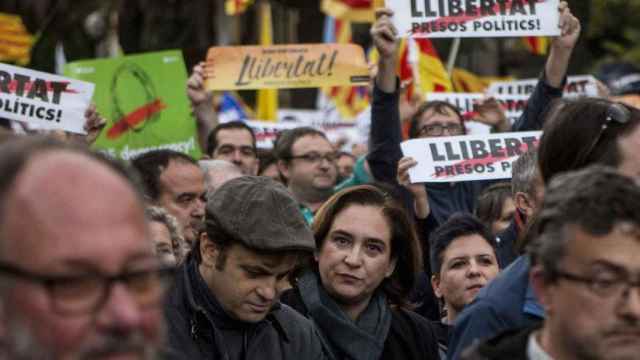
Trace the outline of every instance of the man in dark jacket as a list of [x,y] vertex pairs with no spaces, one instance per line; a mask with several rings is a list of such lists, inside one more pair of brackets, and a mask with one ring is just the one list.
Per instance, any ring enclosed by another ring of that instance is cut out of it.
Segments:
[[220,187],[208,200],[205,219],[206,227],[192,253],[180,269],[177,279],[166,306],[170,349],[181,359],[323,359],[324,355],[316,330],[310,321],[279,301],[279,294],[289,286],[289,277],[303,257],[314,251],[314,239],[295,202],[284,186],[266,177],[245,176],[231,180]]
[[531,282],[537,296],[545,309],[546,317],[541,328],[506,333],[472,348],[462,355],[462,359],[513,359],[637,359],[640,352],[640,295],[638,277],[640,266],[637,260],[640,256],[640,188],[632,179],[620,174],[614,169],[595,166],[578,171],[558,176],[549,185],[542,208],[534,221],[531,232],[532,242],[531,251],[534,262],[531,271]]

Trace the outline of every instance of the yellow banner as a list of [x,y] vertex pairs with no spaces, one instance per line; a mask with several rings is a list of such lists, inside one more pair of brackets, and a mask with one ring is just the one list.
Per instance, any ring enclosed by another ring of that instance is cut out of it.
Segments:
[[352,44],[298,44],[292,45],[221,47],[213,47],[209,49],[205,69],[205,84],[207,89],[214,90],[252,89],[271,88],[310,88],[330,86],[361,85],[367,84],[369,80],[369,73],[363,50],[360,46]]
[[0,62],[14,62],[21,65],[26,65],[30,59],[30,51],[34,41],[33,37],[28,32],[19,16],[5,13],[0,13]]

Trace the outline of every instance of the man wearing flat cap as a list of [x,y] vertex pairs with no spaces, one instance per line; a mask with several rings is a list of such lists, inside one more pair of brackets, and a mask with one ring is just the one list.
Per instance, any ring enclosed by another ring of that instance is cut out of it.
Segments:
[[176,282],[169,296],[166,306],[170,349],[182,359],[323,359],[322,347],[315,328],[311,322],[287,306],[279,302],[279,294],[289,286],[289,277],[301,260],[313,252],[315,241],[295,201],[284,186],[266,177],[244,176],[225,183],[208,199],[205,216],[206,232],[202,233],[192,253],[178,271]]

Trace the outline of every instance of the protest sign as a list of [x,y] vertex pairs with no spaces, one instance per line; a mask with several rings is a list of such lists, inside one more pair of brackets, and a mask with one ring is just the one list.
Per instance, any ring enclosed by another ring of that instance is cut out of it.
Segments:
[[[595,77],[591,75],[581,75],[579,76],[569,76],[567,79],[567,83],[564,89],[563,97],[595,96],[598,96],[598,91]],[[523,80],[507,81],[497,81],[490,84],[487,91],[492,94],[529,95],[533,92],[539,80],[537,79],[521,79]]]
[[386,7],[390,8],[395,12],[392,20],[400,36],[440,38],[461,37],[511,37],[534,36],[560,36],[558,5],[560,0],[385,0]]
[[419,164],[408,171],[413,183],[426,182],[450,182],[479,180],[502,179],[511,177],[511,162],[528,150],[537,147],[541,131],[532,131],[530,132],[519,132],[460,136],[450,137],[438,137],[414,139],[401,143],[403,155],[413,157]]
[[[487,96],[481,93],[427,93],[426,97],[428,101],[443,101],[451,104],[455,106],[460,110],[465,121],[472,120],[479,115],[476,109],[476,104]],[[529,96],[515,95],[497,94],[492,96],[497,100],[512,125],[522,114],[526,106]],[[467,122],[465,125],[469,133],[486,133],[490,132],[490,128],[486,125],[474,122]]]
[[94,147],[113,156],[127,160],[145,152],[158,149],[171,149],[186,153],[196,158],[200,158],[200,150],[197,142],[195,121],[192,117],[190,107],[185,88],[187,74],[181,52],[177,49],[154,53],[150,53],[107,59],[79,61],[68,64],[65,68],[65,75],[93,82],[97,85],[94,100],[100,114],[107,119],[107,126],[95,142]]
[[362,85],[368,84],[369,78],[369,73],[363,50],[360,46],[352,44],[299,44],[297,45],[216,47],[209,48],[205,70],[205,85],[208,90],[216,90],[279,88],[307,88],[331,86]]
[[90,104],[94,89],[94,85],[90,83],[71,79],[51,74],[0,63],[0,117],[19,121],[42,128],[51,129],[59,129],[76,133],[84,134],[84,113]]

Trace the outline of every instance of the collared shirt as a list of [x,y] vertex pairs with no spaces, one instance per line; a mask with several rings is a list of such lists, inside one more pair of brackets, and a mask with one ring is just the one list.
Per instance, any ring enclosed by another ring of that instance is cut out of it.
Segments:
[[533,331],[529,336],[527,347],[527,358],[530,360],[554,360],[540,345],[537,340],[536,336],[540,331]]

